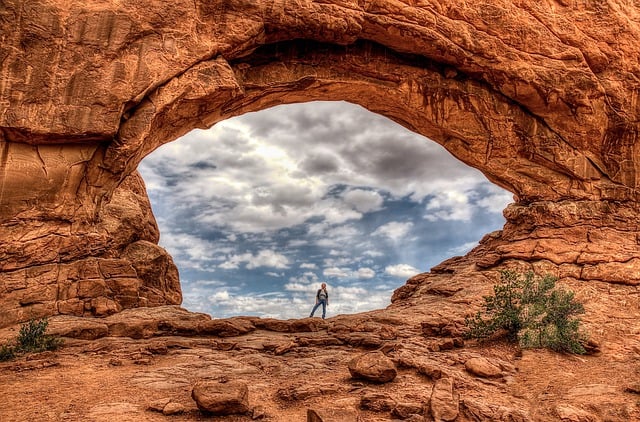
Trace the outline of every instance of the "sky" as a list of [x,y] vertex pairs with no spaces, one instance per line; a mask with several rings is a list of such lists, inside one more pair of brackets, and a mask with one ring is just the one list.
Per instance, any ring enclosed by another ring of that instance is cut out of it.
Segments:
[[225,120],[206,130],[195,130],[153,152],[139,165],[161,233],[160,243],[172,256],[180,273],[184,308],[217,318],[246,315],[287,319],[309,317],[320,283],[327,282],[330,299],[327,317],[388,307],[392,293],[413,275],[423,272],[453,256],[466,254],[485,234],[504,227],[503,210],[514,196],[488,181],[483,174],[456,159],[438,144],[364,108],[344,102],[315,102],[283,105]]

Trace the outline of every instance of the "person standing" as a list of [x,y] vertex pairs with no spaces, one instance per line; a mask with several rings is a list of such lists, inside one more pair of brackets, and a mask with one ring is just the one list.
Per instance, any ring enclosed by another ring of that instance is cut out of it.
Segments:
[[326,308],[329,303],[329,296],[326,287],[326,283],[322,283],[321,288],[317,290],[316,297],[315,305],[311,312],[310,317],[313,317],[315,312],[320,305],[322,305],[322,319],[325,319],[326,313]]

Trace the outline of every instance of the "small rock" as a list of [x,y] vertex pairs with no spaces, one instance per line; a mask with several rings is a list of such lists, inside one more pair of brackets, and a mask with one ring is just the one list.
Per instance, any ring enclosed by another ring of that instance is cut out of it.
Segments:
[[479,357],[475,358],[471,358],[465,362],[465,369],[470,373],[477,376],[485,378],[496,378],[502,376],[502,371],[500,367],[492,363],[487,359],[483,357]]
[[416,357],[409,353],[402,352],[397,356],[396,362],[400,367],[414,368],[418,373],[426,376],[434,380],[440,379],[443,375],[443,371],[438,362],[422,356]]
[[398,403],[392,410],[391,414],[395,417],[405,420],[409,418],[413,415],[419,415],[423,412],[423,408],[422,404],[416,403]]
[[442,340],[437,343],[439,348],[441,351],[454,349],[455,346],[454,341],[452,338],[447,338]]
[[281,344],[274,349],[274,355],[279,356],[284,354],[292,350],[297,347],[296,343],[291,341],[287,343]]
[[631,393],[640,394],[640,383],[633,383],[635,384],[628,385],[625,389],[625,391]]
[[375,393],[368,393],[362,396],[360,402],[360,409],[367,410],[377,412],[389,411],[396,406],[396,401],[392,397],[385,393],[373,392]]
[[585,344],[583,344],[586,354],[591,355],[598,355],[601,351],[601,347],[599,343],[595,340],[591,338],[589,338]]
[[375,351],[358,356],[354,358],[347,364],[352,377],[355,378],[359,378],[374,382],[383,383],[392,381],[397,376],[397,371],[393,362],[385,355],[379,351]]
[[268,416],[266,411],[263,406],[258,405],[253,408],[252,413],[252,420],[264,419]]
[[431,415],[436,422],[443,421],[449,422],[454,420],[458,417],[459,411],[459,400],[453,389],[453,382],[451,378],[442,378],[437,380],[433,388],[430,403]]
[[150,403],[147,408],[149,410],[158,412],[162,413],[165,407],[171,400],[168,398],[164,398],[162,399],[156,400]]
[[192,391],[192,397],[200,410],[206,413],[219,416],[235,414],[244,414],[249,412],[248,391],[248,387],[245,383],[237,381],[231,381],[224,383],[208,380],[204,380],[196,383]]
[[561,421],[566,422],[595,422],[600,419],[588,412],[583,410],[567,404],[566,404],[556,406],[556,411]]
[[185,410],[185,406],[180,403],[171,401],[165,405],[162,411],[163,414],[167,416],[171,415],[180,414],[184,412]]

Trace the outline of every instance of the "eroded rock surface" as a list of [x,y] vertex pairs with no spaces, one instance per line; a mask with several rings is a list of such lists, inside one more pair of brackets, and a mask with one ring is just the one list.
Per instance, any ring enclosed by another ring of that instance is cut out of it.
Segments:
[[[504,211],[508,222],[502,231],[488,235],[470,257],[481,268],[494,269],[512,260],[524,261],[567,278],[640,285],[640,251],[637,240],[638,191],[639,53],[637,45],[640,17],[637,7],[621,0],[602,3],[491,1],[481,3],[422,1],[375,1],[221,2],[80,2],[7,0],[0,11],[3,38],[0,73],[0,259],[0,326],[49,314],[106,315],[133,307],[181,303],[176,267],[164,250],[157,247],[158,231],[136,166],[146,154],[196,127],[208,127],[225,118],[277,104],[311,100],[345,100],[360,104],[440,143],[456,157],[483,172],[492,181],[514,193],[515,203]],[[411,284],[397,296],[410,295]]]
[[[162,413],[172,413],[172,421],[198,421],[206,417],[191,394],[205,384],[216,386],[202,395],[211,394],[211,402],[244,415],[229,414],[225,419],[231,421],[291,421],[304,420],[310,413],[326,420],[348,414],[352,421],[424,420],[477,421],[551,421],[576,418],[622,422],[640,419],[637,389],[630,380],[639,370],[640,299],[630,286],[619,286],[620,292],[609,291],[607,283],[596,283],[597,290],[580,294],[611,295],[613,300],[602,306],[591,306],[584,327],[602,343],[600,355],[570,356],[543,350],[521,350],[503,343],[479,344],[467,341],[463,347],[432,352],[432,345],[442,341],[438,334],[424,334],[421,323],[435,320],[436,315],[449,315],[452,319],[470,312],[467,299],[473,296],[478,303],[485,284],[470,282],[465,290],[448,297],[420,295],[411,298],[412,306],[394,305],[384,310],[328,318],[316,329],[295,320],[282,321],[288,331],[255,317],[243,318],[255,328],[242,333],[207,334],[201,331],[208,321],[234,325],[237,319],[218,320],[173,306],[131,309],[102,318],[55,316],[50,319],[50,331],[66,338],[61,350],[28,356],[0,364],[0,382],[5,390],[0,406],[0,419],[15,421],[41,420],[45,408],[50,420],[120,420],[159,421]],[[349,341],[360,336],[376,336],[379,343],[374,354],[395,363],[397,373],[392,382],[377,383],[351,377],[350,363],[372,353],[369,344]],[[0,342],[16,335],[18,327],[0,328]],[[436,276],[443,282],[456,277],[448,274]],[[394,338],[384,334],[395,331]],[[622,303],[621,297],[633,302]]]

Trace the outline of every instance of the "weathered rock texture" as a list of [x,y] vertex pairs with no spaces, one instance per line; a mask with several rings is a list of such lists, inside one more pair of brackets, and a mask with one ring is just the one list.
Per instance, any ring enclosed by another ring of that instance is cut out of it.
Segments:
[[[157,243],[158,231],[136,166],[148,153],[194,128],[206,128],[223,119],[276,104],[313,100],[344,100],[360,104],[438,142],[458,158],[483,172],[490,180],[514,193],[515,203],[505,211],[507,222],[503,231],[489,235],[467,258],[487,271],[515,260],[554,272],[563,278],[640,285],[640,248],[638,240],[640,169],[639,155],[640,12],[636,3],[620,0],[602,2],[493,0],[476,2],[423,0],[153,1],[4,0],[0,9],[0,212],[0,326],[46,314],[103,315],[138,306],[181,303],[176,267]],[[416,293],[416,281],[397,293],[396,300]],[[448,262],[438,270],[453,272]]]

